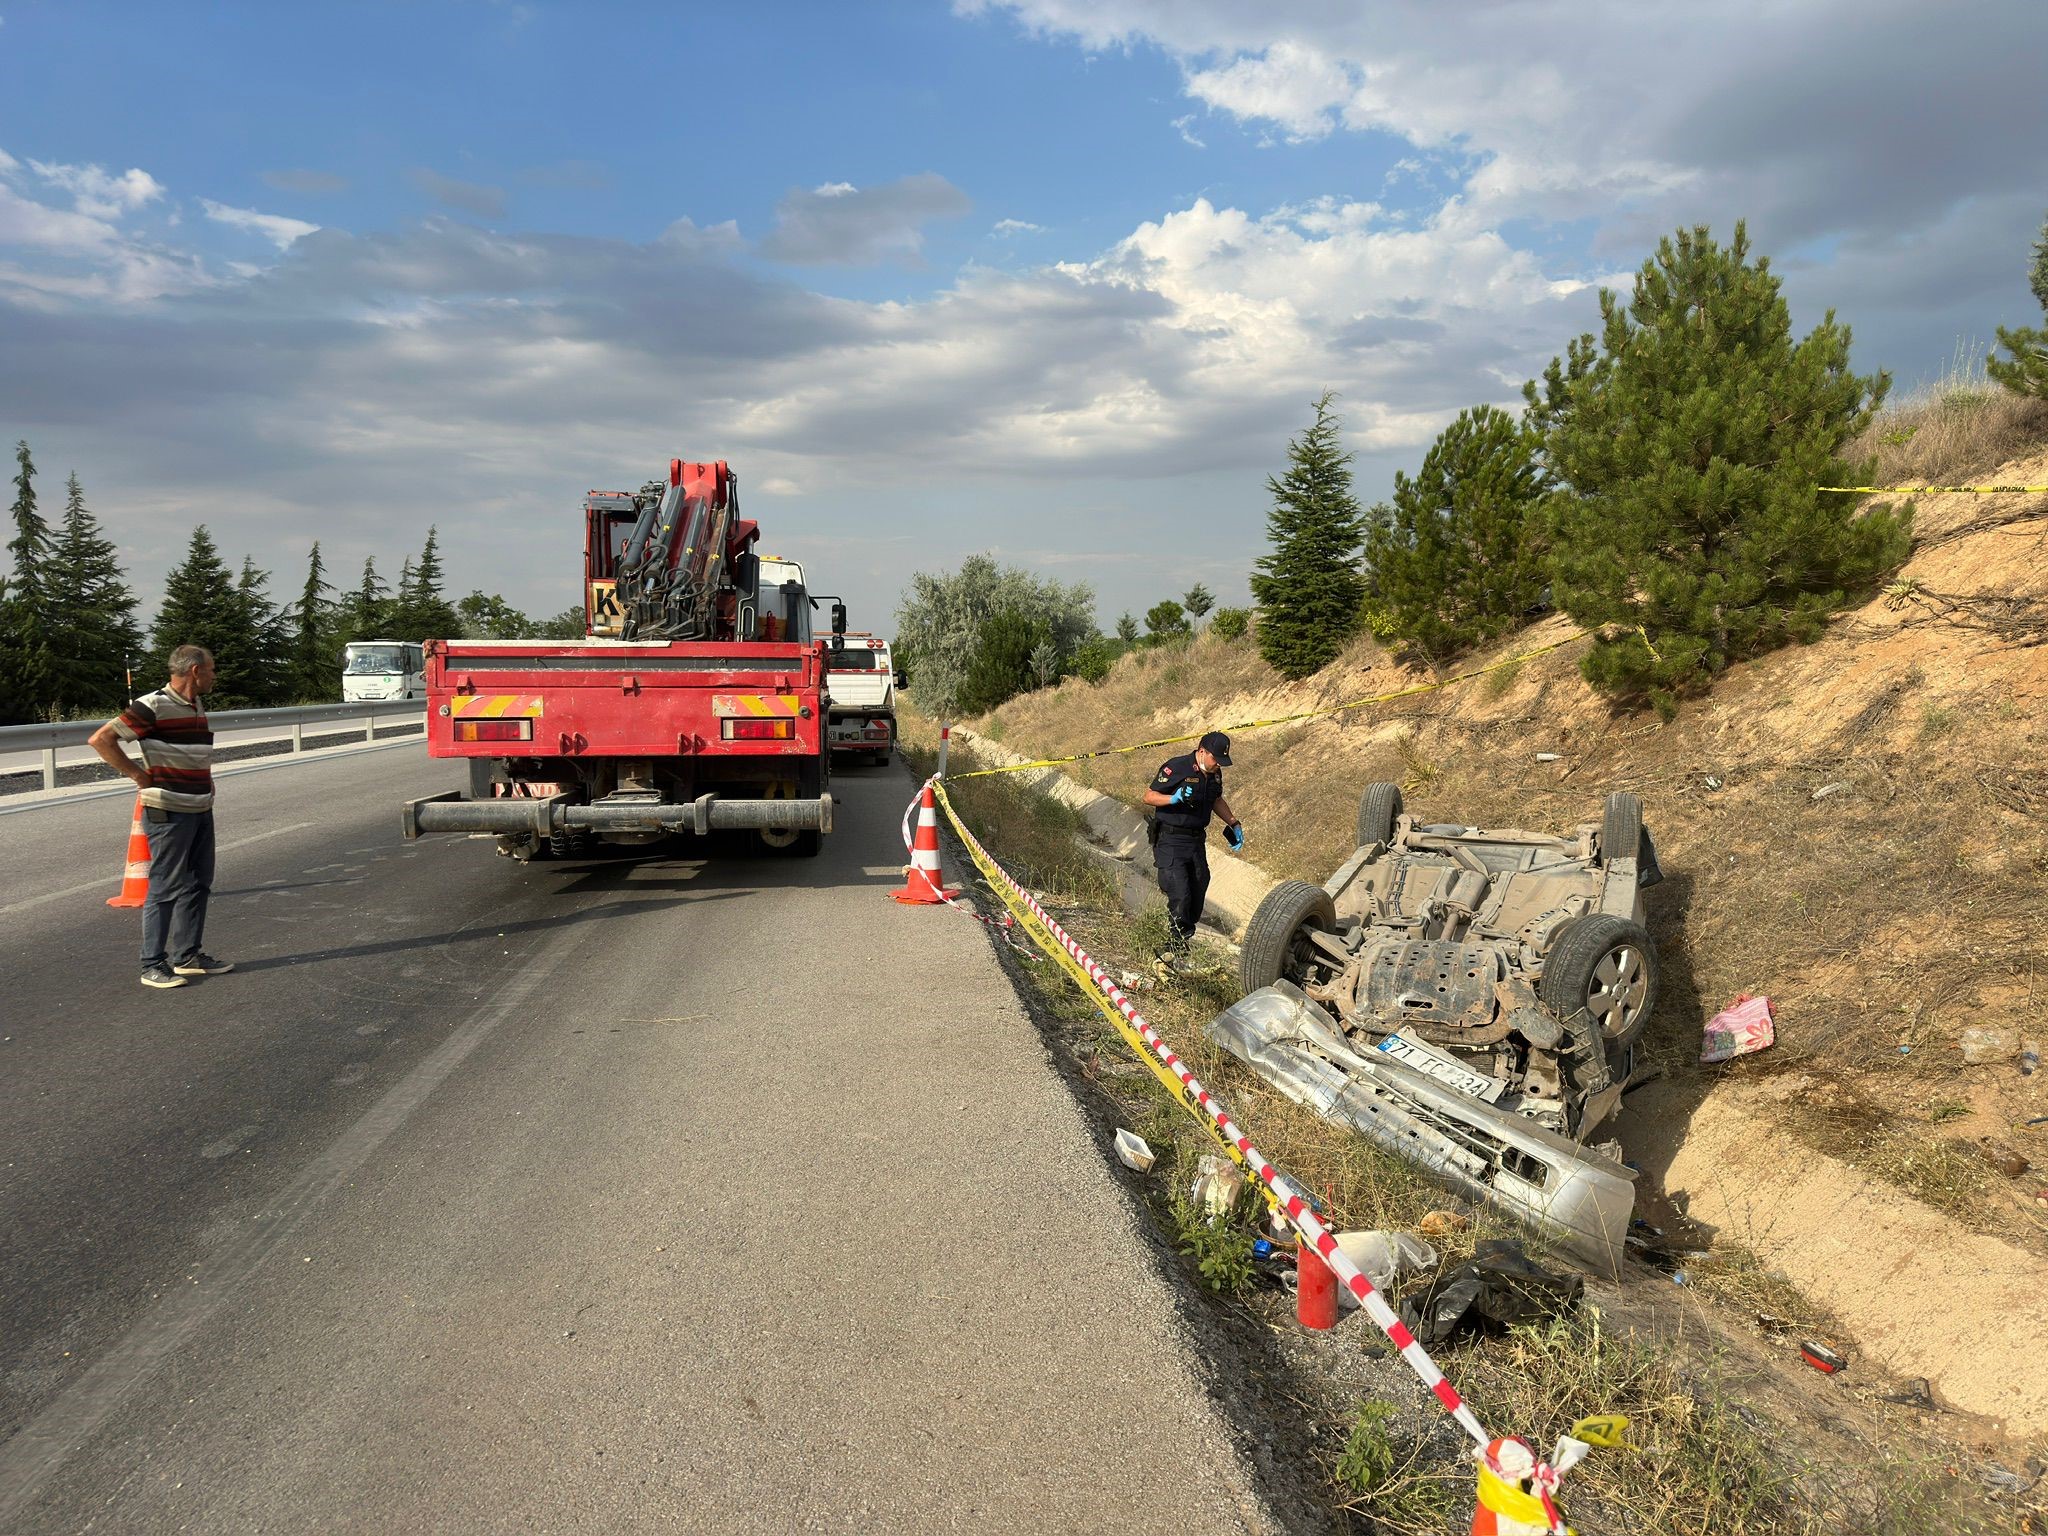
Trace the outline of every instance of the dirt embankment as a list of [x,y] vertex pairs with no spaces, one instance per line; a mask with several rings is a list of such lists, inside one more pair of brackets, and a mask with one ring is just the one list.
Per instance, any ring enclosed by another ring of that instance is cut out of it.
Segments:
[[[1738,666],[1670,723],[1608,707],[1580,679],[1576,644],[1451,688],[1317,722],[1239,733],[1229,795],[1252,835],[1248,855],[1274,873],[1321,881],[1349,850],[1357,795],[1373,779],[1399,780],[1412,808],[1458,820],[1552,828],[1597,819],[1603,795],[1620,787],[1641,795],[1668,880],[1649,895],[1664,973],[1649,1049],[1665,1079],[1634,1096],[1630,1145],[1649,1179],[1715,1242],[1746,1245],[1838,1314],[1863,1348],[1905,1375],[1930,1376],[1941,1400],[2036,1437],[2048,1432],[2048,1386],[2027,1366],[2048,1351],[2048,1125],[2048,1072],[2022,1073],[2019,1052],[2048,1029],[2048,496],[1921,497],[1914,558],[1883,590],[1838,617],[1822,640]],[[1011,747],[1052,756],[1280,715],[1408,686],[1425,675],[1366,643],[1300,685],[1278,679],[1249,645],[1208,640],[1125,659],[1101,685],[1074,682],[1013,701],[976,728]],[[1724,1068],[1697,1065],[1701,1021],[1744,989],[1778,1003],[1779,1045]],[[1157,749],[1074,765],[1077,781],[1133,799],[1165,751]],[[1559,615],[1471,660],[1510,656],[1571,634]],[[1996,483],[2048,483],[2046,453],[1999,468]],[[1978,1065],[1964,1062],[1965,1030],[1990,1043]]]

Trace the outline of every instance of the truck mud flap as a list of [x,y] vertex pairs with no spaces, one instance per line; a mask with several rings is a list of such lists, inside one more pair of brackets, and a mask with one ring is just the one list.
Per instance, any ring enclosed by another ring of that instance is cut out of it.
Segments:
[[[1609,1279],[1618,1276],[1634,1200],[1635,1172],[1505,1110],[1466,1096],[1390,1059],[1368,1058],[1342,1048],[1331,1016],[1285,980],[1247,995],[1212,1021],[1206,1034],[1287,1097],[1335,1123],[1349,1126],[1466,1197],[1483,1201],[1558,1240],[1572,1255]],[[1333,1046],[1344,1064],[1330,1059]]]
[[701,835],[724,829],[815,830],[828,834],[832,831],[833,801],[829,793],[813,799],[736,799],[707,794],[685,803],[569,805],[562,797],[467,800],[454,791],[408,802],[402,811],[406,838],[435,833],[480,833],[548,835],[561,830],[582,829],[600,832],[685,832]]

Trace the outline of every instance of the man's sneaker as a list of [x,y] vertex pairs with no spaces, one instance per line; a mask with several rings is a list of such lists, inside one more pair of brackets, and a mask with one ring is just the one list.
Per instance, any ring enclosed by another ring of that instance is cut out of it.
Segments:
[[162,965],[156,965],[143,970],[140,977],[141,985],[157,988],[170,988],[181,987],[189,984],[187,977],[177,973]]
[[207,976],[225,974],[235,969],[233,964],[213,957],[202,951],[189,959],[175,964],[172,968],[178,977]]

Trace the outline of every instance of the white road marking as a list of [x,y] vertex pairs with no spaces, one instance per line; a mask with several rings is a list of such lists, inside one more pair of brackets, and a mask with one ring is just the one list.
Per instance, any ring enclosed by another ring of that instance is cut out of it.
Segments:
[[[0,917],[52,901],[119,886],[121,878],[118,872],[94,881],[0,906]],[[217,853],[229,852],[269,838],[312,827],[315,823],[298,823],[265,831],[218,845]]]
[[[144,1381],[256,1275],[318,1207],[378,1150],[497,1027],[517,1013],[542,977],[560,974],[557,965],[545,964],[511,978],[497,996],[387,1092],[222,1249],[193,1284],[171,1288],[135,1325],[0,1448],[0,1531],[23,1530],[23,1515],[47,1483]],[[554,935],[536,959],[552,962],[584,935],[577,926]]]

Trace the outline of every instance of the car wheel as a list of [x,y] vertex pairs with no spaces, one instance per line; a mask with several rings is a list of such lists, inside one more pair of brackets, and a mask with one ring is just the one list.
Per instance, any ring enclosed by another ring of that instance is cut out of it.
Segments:
[[1357,817],[1356,845],[1362,847],[1375,843],[1391,842],[1395,822],[1403,810],[1403,799],[1398,785],[1388,782],[1376,782],[1368,785],[1362,795]]
[[1311,957],[1320,952],[1307,937],[1309,929],[1335,930],[1334,904],[1325,889],[1290,879],[1275,886],[1260,903],[1248,925],[1241,950],[1240,983],[1247,994],[1285,978],[1299,982],[1305,974]]
[[1569,1019],[1582,1009],[1590,1013],[1611,1056],[1632,1046],[1645,1028],[1657,998],[1658,968],[1653,940],[1639,923],[1606,914],[1590,914],[1570,921],[1558,930],[1545,964],[1539,988],[1540,999],[1561,1018]]
[[1604,806],[1600,847],[1600,856],[1603,863],[1639,857],[1642,838],[1642,816],[1640,799],[1632,793],[1618,791],[1608,795]]

